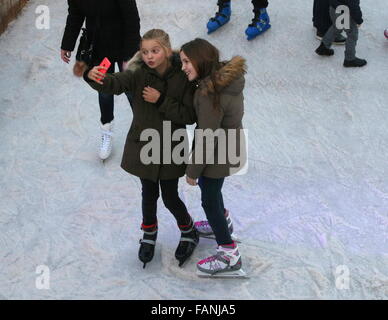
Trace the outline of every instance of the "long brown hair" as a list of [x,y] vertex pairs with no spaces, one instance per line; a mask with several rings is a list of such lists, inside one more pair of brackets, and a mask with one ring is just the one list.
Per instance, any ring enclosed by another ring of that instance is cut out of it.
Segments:
[[189,59],[198,74],[199,81],[209,76],[214,90],[213,105],[216,110],[220,110],[220,89],[216,81],[219,68],[220,70],[219,50],[206,40],[199,38],[193,40],[181,46],[181,50]]

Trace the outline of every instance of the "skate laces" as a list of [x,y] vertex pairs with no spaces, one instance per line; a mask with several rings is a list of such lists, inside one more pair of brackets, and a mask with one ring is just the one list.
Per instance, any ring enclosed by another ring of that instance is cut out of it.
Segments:
[[[268,22],[266,20],[261,18],[262,13],[261,10],[253,10],[253,11],[255,15],[253,19],[252,20],[251,24],[249,24],[249,27],[259,27],[256,24],[256,23],[265,24]],[[261,29],[261,26],[260,27]]]
[[201,227],[210,225],[209,224],[207,220],[201,220],[203,221],[199,221],[195,222],[195,226],[199,226]]
[[[209,224],[208,220],[203,220],[199,221],[196,221],[194,224],[196,228],[211,228],[210,224]],[[225,210],[225,215],[224,213],[228,226],[228,228],[231,228],[233,223],[231,219],[229,210]]]
[[229,267],[231,259],[226,255],[224,251],[216,251],[218,252],[214,255],[209,257],[199,262],[199,265],[206,264],[207,264],[207,269],[213,271],[213,272],[217,272],[225,268],[223,264]]
[[101,147],[105,149],[110,147],[110,145],[112,138],[112,132],[108,131],[102,131],[101,134]]
[[238,252],[237,247],[233,241],[233,248],[225,247],[221,246],[217,247],[217,251],[215,255],[209,257],[201,261],[200,264],[205,263],[211,263],[216,261],[229,262],[230,262],[231,258],[233,255],[238,256]]

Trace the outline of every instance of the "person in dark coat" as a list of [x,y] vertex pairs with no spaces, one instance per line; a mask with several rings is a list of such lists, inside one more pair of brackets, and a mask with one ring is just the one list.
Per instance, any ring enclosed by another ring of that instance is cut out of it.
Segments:
[[[318,40],[322,40],[323,37],[330,27],[331,27],[332,23],[330,16],[330,0],[314,0],[313,7],[313,25],[316,29],[316,36]],[[346,39],[341,33],[336,38],[333,43],[336,44],[345,44]]]
[[[330,0],[330,14],[332,21],[332,25],[324,36],[320,45],[315,51],[318,55],[325,56],[333,56],[334,51],[331,46],[336,36],[337,36],[344,30],[347,35],[345,53],[345,58],[343,64],[344,67],[364,67],[368,62],[364,59],[360,59],[356,57],[356,47],[358,39],[358,29],[363,22],[362,12],[360,6],[360,0]],[[344,26],[340,26],[337,22],[339,18],[344,24]],[[341,11],[340,5],[341,6],[345,7],[345,12]]]
[[[140,18],[135,0],[68,0],[68,14],[61,46],[61,57],[64,62],[69,63],[71,55],[84,22],[86,26],[87,37],[93,44],[92,66],[98,65],[106,56],[112,64],[108,71],[110,73],[114,72],[116,62],[120,71],[126,66],[126,62],[138,51],[140,40]],[[114,100],[113,95],[109,94],[99,93],[99,102],[101,114],[101,135],[102,137],[99,155],[102,160],[108,158],[111,152],[114,114]]]
[[[181,233],[181,239],[175,252],[175,256],[181,266],[193,252],[198,242],[198,235],[194,227],[194,222],[178,193],[178,181],[185,173],[189,147],[185,124],[193,124],[196,120],[196,114],[193,106],[194,84],[190,84],[181,68],[182,66],[177,53],[172,53],[169,37],[162,29],[152,29],[143,35],[140,52],[131,59],[128,69],[124,72],[104,75],[98,70],[102,68],[96,67],[85,71],[84,78],[91,87],[101,92],[119,95],[125,92],[130,92],[133,96],[132,110],[133,118],[126,141],[121,166],[127,172],[140,178],[142,186],[142,212],[143,216],[142,227],[144,234],[139,251],[139,258],[145,265],[153,259],[158,227],[157,216],[157,202],[161,188],[162,199],[166,207],[174,215]],[[151,143],[145,140],[151,130],[159,139],[156,143],[156,149],[146,149]],[[182,145],[184,152],[182,158],[176,150]],[[149,151],[156,157],[149,160]],[[180,133],[186,137],[180,140]]]

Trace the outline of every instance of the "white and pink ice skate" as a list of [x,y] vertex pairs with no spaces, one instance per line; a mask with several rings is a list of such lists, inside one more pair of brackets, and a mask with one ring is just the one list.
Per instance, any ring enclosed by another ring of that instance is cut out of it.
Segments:
[[200,261],[197,264],[197,274],[199,277],[214,278],[248,278],[246,273],[242,269],[242,263],[240,254],[237,245],[234,241],[232,245],[218,246],[216,254]]
[[[195,222],[195,228],[197,229],[199,236],[204,238],[215,239],[215,236],[211,227],[208,221],[206,220],[201,220],[203,221],[199,221]],[[225,209],[225,215],[230,233],[233,241],[235,241],[239,243],[241,242],[233,233],[233,223],[231,219],[231,215],[229,211],[230,210]]]

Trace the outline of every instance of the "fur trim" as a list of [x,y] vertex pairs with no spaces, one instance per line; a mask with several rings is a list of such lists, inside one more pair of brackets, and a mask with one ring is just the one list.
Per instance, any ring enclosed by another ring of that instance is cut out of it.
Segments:
[[[222,66],[215,74],[216,83],[220,89],[227,87],[235,80],[241,78],[246,72],[246,61],[243,57],[239,56],[235,56],[229,61],[220,63]],[[208,77],[202,81],[201,86],[201,93],[205,95],[214,93],[214,87],[213,83],[209,77]]]
[[137,51],[133,57],[129,60],[128,59],[128,63],[125,70],[122,71],[125,71],[132,68],[137,64],[140,62],[142,62],[141,53],[140,51]]

